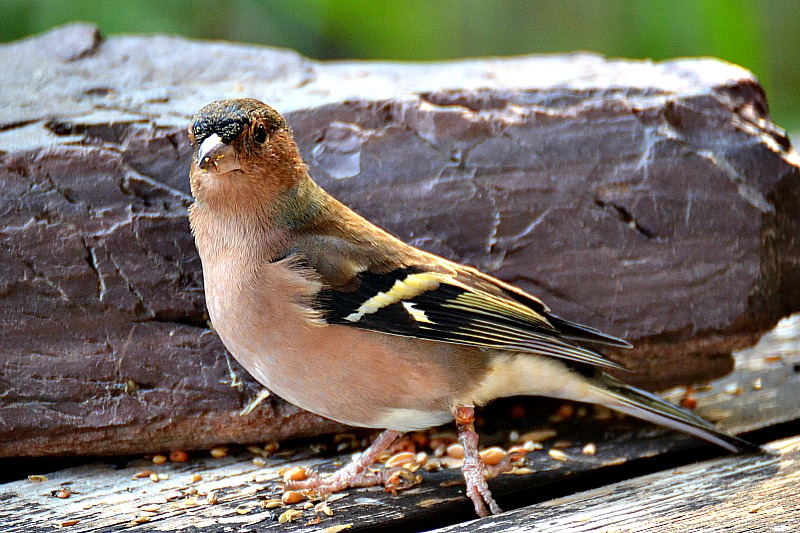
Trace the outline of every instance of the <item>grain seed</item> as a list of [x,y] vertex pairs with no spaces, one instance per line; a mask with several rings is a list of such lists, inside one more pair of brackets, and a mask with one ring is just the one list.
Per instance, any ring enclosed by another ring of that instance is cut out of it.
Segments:
[[548,455],[553,459],[559,461],[567,461],[568,459],[567,455],[563,452],[561,450],[555,449],[551,449],[548,451]]
[[228,455],[229,449],[226,447],[223,446],[219,447],[215,447],[210,450],[210,455],[215,458],[220,458],[224,457]]
[[391,468],[406,465],[410,463],[413,464],[416,459],[416,455],[411,452],[399,452],[390,457],[386,460],[385,465],[387,468]]
[[489,466],[495,466],[499,464],[506,456],[506,451],[499,447],[495,446],[482,450],[479,454],[484,463]]
[[282,504],[289,505],[293,504],[298,503],[303,500],[305,496],[302,492],[298,491],[291,490],[284,492],[281,498]]
[[177,462],[179,463],[188,461],[189,457],[188,453],[184,451],[178,450],[170,452],[169,458],[171,462]]
[[283,478],[285,482],[294,481],[302,481],[308,478],[307,473],[305,467],[295,467],[288,470],[283,473]]
[[464,459],[465,456],[463,446],[459,443],[455,443],[448,446],[446,450],[446,454],[451,458],[456,459]]
[[291,509],[286,511],[279,516],[279,524],[283,524],[294,521],[302,516],[302,511]]

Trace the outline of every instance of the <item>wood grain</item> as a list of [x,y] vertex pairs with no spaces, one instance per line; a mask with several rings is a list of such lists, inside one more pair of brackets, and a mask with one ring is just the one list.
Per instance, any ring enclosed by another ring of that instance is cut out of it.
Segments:
[[709,532],[796,531],[800,524],[800,436],[771,443],[768,447],[777,455],[730,456],[641,477],[571,496],[552,500],[484,520],[478,520],[436,530],[441,533],[470,532],[479,530],[483,533],[508,532],[623,532],[628,533],[641,532],[698,531]]
[[[462,493],[460,469],[423,473],[423,483],[395,496],[380,491],[352,490],[343,498],[330,504],[335,516],[322,516],[319,525],[304,525],[318,514],[305,509],[300,520],[281,525],[274,519],[289,507],[272,510],[260,508],[275,486],[278,468],[301,464],[330,472],[350,456],[321,457],[305,445],[282,452],[290,455],[267,458],[265,466],[255,466],[249,453],[221,459],[205,458],[156,466],[140,459],[119,470],[104,462],[48,474],[46,482],[17,481],[0,486],[0,524],[3,532],[57,531],[83,532],[128,529],[139,531],[274,531],[317,531],[348,526],[348,531],[394,530],[413,531],[467,521],[474,517],[471,505]],[[567,523],[603,532],[603,524],[627,524],[641,516],[669,526],[669,518],[683,512],[692,525],[713,511],[715,519],[724,524],[728,512],[736,525],[775,515],[782,506],[794,513],[793,502],[780,498],[782,489],[791,497],[798,470],[790,463],[798,456],[791,441],[778,445],[782,456],[728,456],[695,466],[683,466],[721,452],[687,437],[628,419],[609,422],[589,421],[557,425],[558,437],[574,444],[563,449],[567,462],[552,460],[546,449],[528,454],[529,467],[536,472],[522,476],[504,475],[489,482],[501,505],[511,508],[538,502],[528,515],[525,508],[512,513],[533,528],[532,518],[544,516],[558,526]],[[740,433],[800,419],[800,376],[795,370],[800,360],[800,316],[784,321],[755,348],[737,354],[737,370],[733,375],[697,392],[699,415],[722,417],[721,424]],[[746,495],[723,497],[725,489],[735,493],[738,488],[758,496],[745,510],[736,508]],[[162,481],[131,478],[145,467],[170,477]],[[579,495],[546,502],[542,500],[599,487],[584,504]],[[59,499],[50,495],[64,484],[75,492],[69,499]],[[191,491],[217,492],[218,503],[211,505]],[[597,445],[597,455],[582,455],[581,446],[591,441]],[[133,520],[145,515],[149,504],[156,509],[144,524],[131,525]],[[497,532],[493,520],[511,527],[506,514],[486,521]],[[598,499],[604,494],[618,502],[605,509]],[[670,471],[645,478],[637,477],[669,467]],[[655,492],[636,505],[653,484]],[[70,520],[79,520],[67,529],[58,525]],[[610,482],[634,477],[628,481],[604,488]],[[655,526],[649,531],[670,531],[666,526]],[[203,481],[191,482],[194,474],[201,474]],[[761,378],[761,389],[751,386]],[[686,487],[671,487],[679,481]],[[765,512],[752,510],[760,505]]]

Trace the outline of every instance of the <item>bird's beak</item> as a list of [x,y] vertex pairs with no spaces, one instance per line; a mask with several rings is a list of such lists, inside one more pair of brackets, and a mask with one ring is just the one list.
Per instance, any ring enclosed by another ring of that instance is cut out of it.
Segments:
[[220,137],[216,134],[212,134],[201,143],[198,152],[198,164],[200,168],[206,171],[212,170],[217,173],[223,173],[241,168],[234,148],[229,144],[224,143]]

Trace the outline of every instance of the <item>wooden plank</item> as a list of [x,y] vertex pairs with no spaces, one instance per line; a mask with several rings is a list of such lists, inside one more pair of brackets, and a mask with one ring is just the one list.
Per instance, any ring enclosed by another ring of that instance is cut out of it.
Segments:
[[800,525],[800,436],[774,442],[768,447],[778,455],[762,454],[725,457],[629,480],[593,490],[544,502],[491,518],[473,521],[435,530],[439,533],[471,532],[479,530],[483,533],[509,532],[637,532],[698,531],[709,532],[796,531]]
[[[348,531],[366,531],[390,527],[402,531],[429,529],[472,519],[473,510],[463,494],[459,469],[446,469],[436,472],[423,472],[423,483],[396,496],[379,491],[349,490],[344,498],[330,503],[334,517],[320,515],[320,524],[305,526],[319,514],[304,509],[301,518],[289,524],[280,524],[274,519],[288,508],[266,509],[261,507],[278,480],[278,468],[300,464],[332,472],[335,463],[349,460],[348,454],[324,458],[309,443],[286,450],[285,455],[266,458],[264,467],[253,464],[253,455],[246,452],[234,457],[194,459],[187,463],[167,463],[158,467],[139,459],[120,469],[102,462],[49,474],[46,482],[17,481],[0,486],[0,529],[5,532],[58,531],[82,532],[127,529],[139,531],[292,531],[321,531],[348,526]],[[630,419],[600,422],[587,418],[552,426],[558,431],[558,439],[573,443],[563,449],[568,461],[557,461],[549,456],[546,449],[529,454],[529,467],[536,472],[528,475],[504,475],[490,482],[501,506],[511,509],[588,489],[718,455],[722,452],[697,440]],[[737,372],[697,393],[698,413],[722,418],[721,425],[743,432],[800,419],[800,377],[798,373],[800,317],[784,322],[756,348],[737,354]],[[146,467],[169,478],[154,482],[147,479],[131,479],[135,473]],[[60,499],[50,495],[64,484],[74,492],[68,499]],[[581,454],[581,447],[589,441],[596,443],[597,453],[592,456]],[[217,495],[217,503],[209,504],[203,495],[213,490]],[[742,458],[719,459],[732,466]],[[504,431],[494,432],[508,438],[508,421]],[[61,528],[60,524],[77,519],[75,524]],[[194,474],[201,474],[202,481],[192,482]],[[744,458],[767,469],[759,460]],[[760,388],[752,387],[761,378]],[[138,518],[147,522],[132,524]]]

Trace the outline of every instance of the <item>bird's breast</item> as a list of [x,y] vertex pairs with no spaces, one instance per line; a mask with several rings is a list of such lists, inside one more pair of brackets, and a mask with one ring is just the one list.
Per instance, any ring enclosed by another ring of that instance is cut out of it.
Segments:
[[420,429],[443,423],[449,419],[451,402],[482,378],[486,364],[482,351],[472,348],[383,334],[341,325],[328,325],[310,305],[321,284],[301,269],[284,262],[270,263],[247,268],[237,262],[223,259],[211,264],[203,263],[208,308],[212,323],[229,351],[257,380],[282,398],[309,411],[351,425],[388,428],[401,430]]

